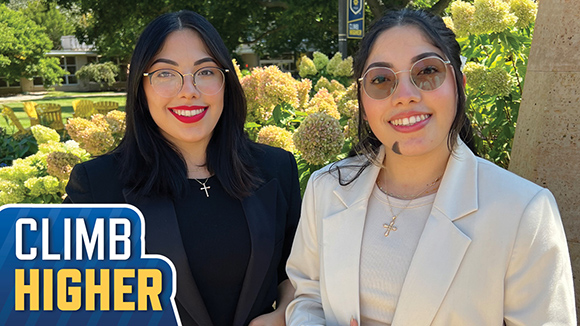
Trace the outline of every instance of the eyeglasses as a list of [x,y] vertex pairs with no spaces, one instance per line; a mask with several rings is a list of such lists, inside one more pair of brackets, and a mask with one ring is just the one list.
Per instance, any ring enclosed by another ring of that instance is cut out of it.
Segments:
[[216,67],[203,67],[193,73],[183,74],[178,71],[171,69],[161,69],[148,73],[143,73],[143,77],[149,77],[150,83],[156,93],[161,96],[169,98],[178,95],[182,88],[184,83],[184,77],[188,75],[193,76],[193,85],[199,92],[205,95],[212,95],[216,94],[222,89],[225,82],[225,73],[229,72],[229,70]]
[[399,81],[397,74],[404,72],[410,72],[410,77],[411,81],[419,90],[426,91],[432,91],[437,89],[444,83],[447,73],[447,64],[450,64],[450,61],[445,61],[438,57],[433,57],[424,58],[414,63],[410,70],[403,70],[396,72],[389,68],[385,67],[374,67],[366,71],[364,75],[357,80],[361,82],[363,90],[370,98],[378,100],[385,99],[392,95],[396,89]]

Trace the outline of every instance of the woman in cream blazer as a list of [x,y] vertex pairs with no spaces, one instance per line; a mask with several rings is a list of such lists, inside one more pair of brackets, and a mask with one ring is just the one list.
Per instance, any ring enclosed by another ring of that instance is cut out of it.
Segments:
[[[549,321],[551,325],[576,325],[574,296],[570,262],[563,228],[554,198],[549,191],[475,156],[465,144],[460,144],[449,161],[434,203],[405,279],[398,302],[392,325],[412,326],[429,325],[440,326],[459,325],[480,326],[501,325],[505,319],[507,325],[542,325]],[[296,289],[296,298],[287,309],[287,325],[348,325],[351,318],[359,320],[359,263],[366,206],[380,169],[372,164],[349,186],[341,186],[327,169],[320,170],[312,176],[304,196],[302,214],[287,268],[288,275]],[[338,163],[345,166],[354,163],[361,163],[358,158],[351,158]],[[384,148],[379,154],[384,157]]]
[[[552,325],[576,325],[575,307],[571,268],[565,235],[556,202],[549,191],[474,155],[469,121],[465,114],[464,78],[460,69],[459,48],[454,35],[439,18],[423,12],[404,10],[389,13],[374,25],[365,36],[355,62],[355,76],[359,82],[359,143],[350,157],[314,173],[309,181],[303,200],[302,214],[287,267],[288,276],[296,289],[295,298],[286,309],[287,325],[354,325],[433,326]],[[373,287],[373,300],[384,301],[390,296],[391,306],[376,304],[371,312],[363,299],[369,288],[368,278],[376,280],[375,284],[390,284],[385,288]],[[376,257],[396,257],[368,273],[369,261],[361,258],[373,250]],[[431,198],[424,216],[412,215],[413,203]],[[399,255],[401,248],[412,248],[405,258],[409,261],[401,273]],[[405,243],[406,236],[412,229],[416,231],[415,239]],[[373,246],[362,245],[373,235]],[[396,200],[405,203],[398,206],[390,204]],[[376,204],[381,195],[386,201]],[[369,223],[374,218],[382,223]],[[397,247],[395,240],[404,244]]]

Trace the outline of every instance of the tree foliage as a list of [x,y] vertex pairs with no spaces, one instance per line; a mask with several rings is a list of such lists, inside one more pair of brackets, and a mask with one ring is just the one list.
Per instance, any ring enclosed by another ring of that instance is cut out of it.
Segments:
[[23,13],[9,9],[5,4],[0,4],[0,74],[10,82],[16,81],[21,77],[31,78],[37,76],[41,76],[44,80],[45,87],[60,83],[60,77],[67,73],[59,65],[59,60],[56,58],[48,58],[44,55],[52,48],[52,42],[44,32],[44,30],[31,20],[26,18]]
[[26,7],[21,10],[27,18],[32,20],[39,26],[44,27],[46,33],[53,43],[52,49],[61,49],[61,44],[60,40],[61,36],[70,35],[74,34],[75,28],[73,24],[63,12],[57,7],[56,3],[46,3],[42,0],[35,0],[28,2]]

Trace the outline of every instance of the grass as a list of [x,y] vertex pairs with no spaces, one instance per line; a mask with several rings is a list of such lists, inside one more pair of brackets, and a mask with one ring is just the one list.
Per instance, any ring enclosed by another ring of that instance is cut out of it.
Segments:
[[[119,110],[124,111],[126,99],[125,96],[102,96],[103,93],[89,93],[55,92],[49,92],[41,99],[33,101],[37,103],[53,103],[61,105],[63,122],[66,123],[67,119],[72,117],[73,113],[72,101],[79,99],[83,99],[90,100],[94,102],[105,101],[114,101],[119,103]],[[3,104],[13,109],[14,113],[20,121],[24,128],[30,127],[30,121],[27,115],[23,110],[23,102],[8,102]],[[0,127],[5,128],[9,134],[17,131],[13,125],[7,125],[7,122],[4,116],[0,115]]]

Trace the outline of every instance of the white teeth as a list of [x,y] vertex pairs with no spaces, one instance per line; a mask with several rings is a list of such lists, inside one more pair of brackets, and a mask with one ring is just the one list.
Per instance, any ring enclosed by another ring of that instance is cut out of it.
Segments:
[[423,115],[412,116],[409,118],[398,119],[390,121],[390,123],[396,126],[410,126],[422,121],[426,119],[431,116],[428,114],[421,114]]
[[171,110],[178,115],[186,117],[191,117],[201,113],[205,110],[203,109],[199,109],[195,110]]

